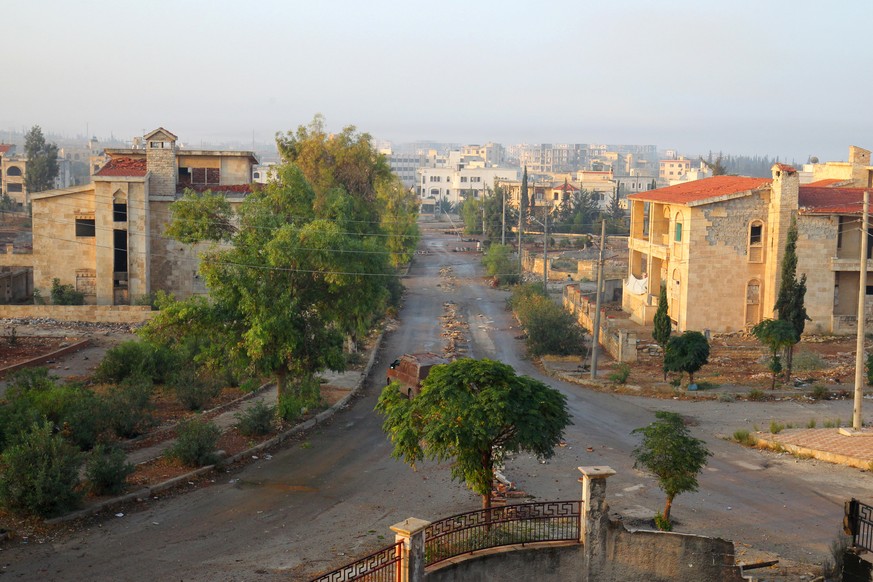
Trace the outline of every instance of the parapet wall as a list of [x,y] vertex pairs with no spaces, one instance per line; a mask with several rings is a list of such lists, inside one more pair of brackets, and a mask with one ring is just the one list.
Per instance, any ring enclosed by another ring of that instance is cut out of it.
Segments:
[[53,305],[0,305],[0,318],[43,318],[64,321],[73,321],[93,323],[111,323],[134,324],[142,323],[152,318],[156,312],[148,306],[106,305],[83,305],[79,306]]
[[[616,361],[630,363],[637,362],[637,338],[636,333],[619,328],[602,311],[600,321],[600,343],[604,348]],[[564,288],[563,307],[575,316],[580,325],[589,330],[593,330],[596,311],[596,302],[587,296],[580,293],[578,286],[574,285],[568,285]]]

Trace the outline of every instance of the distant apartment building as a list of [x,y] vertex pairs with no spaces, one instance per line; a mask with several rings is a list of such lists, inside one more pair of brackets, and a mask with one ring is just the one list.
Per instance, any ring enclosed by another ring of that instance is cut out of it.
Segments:
[[26,183],[26,159],[22,156],[18,156],[15,152],[16,146],[11,144],[0,144],[0,187],[2,187],[2,194],[10,197],[18,206],[23,208],[29,201],[28,193]]
[[418,177],[417,174],[418,169],[424,165],[426,157],[424,153],[409,153],[395,152],[389,149],[381,152],[385,155],[391,169],[400,179],[406,188],[414,188],[417,184]]
[[504,165],[506,161],[506,155],[504,147],[500,144],[490,142],[484,145],[468,145],[462,146],[460,152],[462,156],[475,157],[481,159],[486,165],[493,166],[497,166]]
[[544,173],[567,172],[586,167],[589,153],[587,144],[547,144],[529,145],[525,144],[513,149],[515,150],[519,167],[527,167],[529,172],[538,173]]
[[658,177],[665,183],[669,184],[671,180],[678,180],[691,169],[692,161],[683,157],[673,159],[664,159],[659,162],[659,172]]
[[487,190],[493,189],[495,181],[518,180],[518,170],[514,168],[484,167],[481,162],[467,165],[461,164],[448,167],[426,168],[420,168],[418,172],[418,184],[420,196],[423,202],[430,200],[437,203],[444,200],[455,206],[468,197],[481,199]]

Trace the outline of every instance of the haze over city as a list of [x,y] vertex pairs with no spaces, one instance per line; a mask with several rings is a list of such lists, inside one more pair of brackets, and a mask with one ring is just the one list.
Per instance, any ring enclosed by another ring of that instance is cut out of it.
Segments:
[[845,159],[848,144],[872,145],[873,118],[865,112],[873,81],[864,73],[870,58],[865,27],[873,14],[873,5],[864,2],[818,3],[807,1],[704,3],[682,0],[654,3],[627,0],[607,3],[556,1],[536,4],[502,1],[422,3],[379,0],[368,2],[263,2],[247,5],[231,2],[54,2],[19,2],[6,7],[6,45],[17,48],[3,68],[9,83],[0,117],[0,129],[22,129],[37,123],[51,133],[127,139],[158,126],[170,127],[187,142],[233,140],[269,142],[276,131],[291,130],[321,112],[332,130],[351,123],[377,138],[396,141],[433,140],[459,143],[504,142],[650,143],[692,155],[715,152],[768,155],[802,163],[812,154],[823,159]]

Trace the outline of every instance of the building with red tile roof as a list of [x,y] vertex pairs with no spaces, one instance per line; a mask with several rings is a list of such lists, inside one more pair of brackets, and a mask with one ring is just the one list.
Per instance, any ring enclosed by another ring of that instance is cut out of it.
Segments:
[[[177,146],[177,136],[163,128],[159,128],[136,140],[133,148],[106,149],[107,162],[92,175],[92,182],[86,185],[31,194],[33,249],[30,259],[33,272],[33,287],[48,296],[54,278],[85,294],[86,303],[105,305],[132,304],[160,289],[181,298],[206,292],[203,282],[197,275],[198,256],[194,249],[165,236],[164,231],[171,216],[170,205],[189,188],[199,192],[210,190],[223,193],[232,204],[237,204],[252,191],[252,168],[259,160],[249,151],[188,150]],[[0,266],[13,259],[21,267],[22,255],[0,255]]]
[[[629,269],[622,306],[636,322],[650,324],[657,306],[661,284],[667,286],[668,312],[678,330],[705,330],[729,332],[747,329],[762,320],[773,316],[788,231],[793,221],[797,228],[797,274],[808,277],[805,304],[810,319],[805,330],[822,333],[854,333],[858,302],[860,233],[857,220],[862,211],[863,192],[871,186],[870,152],[853,146],[850,150],[850,162],[819,164],[803,176],[816,178],[809,184],[800,184],[800,171],[786,164],[774,164],[769,178],[719,176],[630,195],[631,225],[629,241]],[[873,319],[873,300],[867,310]]]

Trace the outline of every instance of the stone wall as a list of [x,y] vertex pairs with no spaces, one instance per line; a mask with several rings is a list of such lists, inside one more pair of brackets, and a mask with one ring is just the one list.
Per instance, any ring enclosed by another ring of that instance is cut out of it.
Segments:
[[98,323],[112,323],[135,324],[144,322],[152,318],[157,312],[146,306],[136,306],[120,305],[116,306],[100,305],[69,306],[47,305],[0,305],[0,318],[45,318],[63,321],[72,321]]
[[[632,363],[637,360],[637,337],[636,333],[622,329],[603,312],[600,319],[600,344],[616,361]],[[578,286],[569,284],[565,289],[563,300],[563,307],[576,317],[578,322],[587,330],[593,330],[596,310],[596,302],[594,298],[580,293]]]

